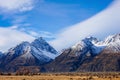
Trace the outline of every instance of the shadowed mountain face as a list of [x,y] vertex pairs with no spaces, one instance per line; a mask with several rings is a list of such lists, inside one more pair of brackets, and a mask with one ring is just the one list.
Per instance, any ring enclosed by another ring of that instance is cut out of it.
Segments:
[[120,71],[120,52],[118,53],[114,53],[110,52],[112,53],[101,52],[101,53],[93,58],[90,57],[86,58],[84,62],[83,61],[83,65],[82,63],[77,70],[78,72],[81,71],[94,71],[98,72],[101,71],[99,72],[103,71],[101,72],[112,71]]
[[1,62],[0,65],[1,69],[5,70],[6,71],[14,71],[18,70],[20,66],[40,66],[50,62],[57,56],[57,51],[52,47],[44,40],[41,38],[39,38],[35,40],[31,43],[27,42],[24,42],[18,45],[14,48],[11,48],[6,54],[5,52],[5,56],[1,58]]
[[4,55],[1,51],[0,54],[0,63],[1,65],[2,59],[4,56]]
[[63,51],[61,55],[57,57],[54,61],[50,63],[45,66],[46,71],[51,72],[65,72],[84,71],[82,72],[87,71],[85,72],[92,71],[120,71],[120,34],[116,34],[118,35],[113,35],[108,37],[103,41],[99,41],[95,38],[92,37],[86,38],[81,41],[70,48]]
[[1,51],[0,54],[0,60],[4,55]]

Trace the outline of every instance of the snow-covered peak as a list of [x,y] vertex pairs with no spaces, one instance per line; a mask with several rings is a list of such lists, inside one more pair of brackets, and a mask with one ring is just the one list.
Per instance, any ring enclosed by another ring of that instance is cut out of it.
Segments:
[[39,38],[34,40],[31,44],[33,46],[37,49],[41,51],[51,52],[49,53],[53,54],[57,54],[58,52],[50,45],[41,37]]
[[105,40],[97,42],[95,45],[100,46],[111,46],[115,44],[120,44],[120,34],[114,34],[116,35],[111,35],[106,38],[105,39]]
[[44,37],[40,37],[36,39],[32,42],[38,42],[42,44],[47,43],[43,38]]
[[79,42],[72,46],[72,47],[70,48],[75,49],[79,51],[85,49],[83,48],[87,46],[86,45],[83,41],[79,41]]
[[9,49],[8,54],[14,55],[17,56],[21,55],[27,52],[30,47],[30,43],[28,42],[22,42],[22,43],[18,45],[14,48]]
[[107,37],[104,42],[104,44],[108,44],[116,42],[119,42],[120,44],[120,34],[115,34],[117,35],[112,35]]
[[97,38],[93,37],[86,37],[86,38],[80,41],[73,46],[72,47],[73,50],[76,50],[77,54],[79,53],[80,54],[84,54],[91,53],[91,55],[95,55],[99,53],[103,50],[104,46],[101,46],[95,45],[99,42]]
[[82,40],[94,41],[97,41],[97,38],[90,36],[86,37]]
[[82,50],[83,47],[90,46],[97,43],[98,42],[97,38],[90,36],[91,37],[86,37],[86,38],[80,41],[73,46],[71,47],[74,48],[81,48]]
[[27,47],[30,47],[30,43],[28,42],[23,42],[15,48],[13,49],[16,50],[16,49],[25,51],[29,48]]
[[120,34],[115,34],[117,35],[112,35],[107,37],[102,43],[101,41],[101,44],[106,46],[105,50],[108,52],[116,52],[114,53],[120,52]]
[[72,49],[77,51],[78,54],[78,52],[81,53],[87,54],[85,53],[89,52],[93,54],[98,54],[105,49],[111,51],[116,52],[120,52],[120,34],[115,34],[117,35],[112,35],[107,37],[104,41],[98,41],[96,38],[92,37],[87,37],[84,39],[80,41],[73,46],[72,45]]
[[95,44],[98,42],[97,38],[90,36],[91,37],[87,37],[81,41],[85,42],[84,43],[88,45]]
[[41,37],[36,39],[31,43],[31,44],[36,47],[44,50],[46,45],[50,45]]

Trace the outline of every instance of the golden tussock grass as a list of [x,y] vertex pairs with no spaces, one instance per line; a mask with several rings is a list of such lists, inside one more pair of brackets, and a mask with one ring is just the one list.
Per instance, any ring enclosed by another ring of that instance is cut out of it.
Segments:
[[33,74],[31,75],[18,75],[12,74],[8,76],[9,75],[0,75],[0,80],[120,80],[120,73],[115,72],[113,73],[114,72],[107,73],[103,73],[102,72],[100,73],[95,72],[93,73],[88,72],[90,73],[42,73],[34,75]]

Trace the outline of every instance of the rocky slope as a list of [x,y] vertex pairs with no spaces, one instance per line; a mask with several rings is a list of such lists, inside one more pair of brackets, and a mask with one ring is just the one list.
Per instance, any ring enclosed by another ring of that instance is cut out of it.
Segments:
[[117,35],[113,35],[108,37],[103,41],[98,41],[97,39],[93,37],[89,37],[82,40],[70,48],[63,51],[63,53],[59,56],[52,62],[49,64],[48,64],[44,67],[46,71],[53,72],[66,72],[83,71],[120,71],[120,34],[115,34]]

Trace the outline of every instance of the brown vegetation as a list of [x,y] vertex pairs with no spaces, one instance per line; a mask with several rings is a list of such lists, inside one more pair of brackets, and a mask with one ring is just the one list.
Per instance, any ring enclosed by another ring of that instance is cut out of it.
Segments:
[[118,72],[119,73],[115,72],[111,72],[107,73],[103,72],[93,72],[95,73],[90,72],[86,73],[88,72],[84,73],[40,73],[28,75],[29,74],[19,75],[14,73],[12,74],[8,73],[10,74],[2,73],[2,75],[0,75],[0,80],[120,80],[120,73]]

